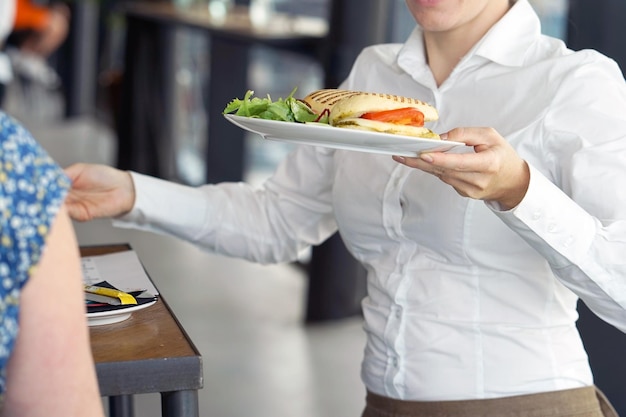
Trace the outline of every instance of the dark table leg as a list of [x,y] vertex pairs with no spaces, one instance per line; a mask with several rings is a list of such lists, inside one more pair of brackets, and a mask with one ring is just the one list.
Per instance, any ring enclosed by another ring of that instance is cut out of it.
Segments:
[[626,416],[626,399],[624,395],[624,385],[623,376],[626,372],[626,364],[621,357],[626,349],[626,334],[596,316],[583,302],[579,301],[578,305],[579,319],[577,323],[585,348],[589,357],[589,361],[594,377],[594,382],[608,398],[620,416]]
[[245,157],[244,137],[245,133],[242,129],[233,125],[222,116],[222,112],[227,104],[235,97],[242,98],[247,88],[249,52],[249,45],[233,41],[229,41],[216,36],[211,38],[209,96],[207,109],[208,129],[208,138],[206,160],[206,179],[208,183],[215,183],[225,181],[241,181],[244,175]]
[[311,259],[308,266],[308,285],[306,322],[318,322],[341,319],[361,314],[361,299],[366,295],[366,269],[351,256],[338,233],[320,245],[313,248]]
[[134,403],[132,395],[122,395],[118,396],[113,396],[109,397],[109,417],[134,417]]
[[194,390],[183,390],[185,391],[166,392],[161,394],[162,412],[162,417],[199,417],[198,391]]
[[97,25],[99,11],[96,2],[72,2],[71,7],[70,35],[67,44],[71,56],[69,62],[66,62],[68,74],[65,78],[66,116],[71,117],[89,115],[93,114],[96,102],[97,60],[98,62],[97,49],[98,42]]
[[127,17],[127,25],[125,66],[122,84],[122,96],[119,108],[117,131],[118,141],[117,166],[121,169],[132,170],[145,174],[166,178],[171,174],[172,142],[172,86],[174,81],[173,68],[174,59],[173,54],[173,29],[169,26],[131,17]]

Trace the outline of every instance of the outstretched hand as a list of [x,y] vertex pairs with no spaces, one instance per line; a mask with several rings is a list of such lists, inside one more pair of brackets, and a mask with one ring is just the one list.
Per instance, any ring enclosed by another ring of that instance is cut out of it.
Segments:
[[119,216],[130,211],[134,205],[135,199],[135,192],[132,178],[129,173],[105,165],[87,164],[80,163],[72,165],[65,169],[65,173],[69,176],[72,182],[72,187],[65,201],[71,218],[78,221],[88,221],[98,218]]
[[441,135],[442,139],[462,142],[474,148],[475,153],[460,154],[436,152],[424,153],[415,158],[393,156],[394,160],[409,167],[416,168],[436,176],[444,182],[450,185],[461,195],[470,198],[497,202],[503,210],[514,208],[521,202],[528,188],[530,177],[528,165],[502,136],[492,128],[456,128],[445,134]]

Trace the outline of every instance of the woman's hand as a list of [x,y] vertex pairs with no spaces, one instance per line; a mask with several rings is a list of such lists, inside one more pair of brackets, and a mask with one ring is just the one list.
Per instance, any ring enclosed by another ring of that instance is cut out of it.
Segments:
[[530,177],[529,169],[527,164],[501,135],[492,128],[458,128],[442,135],[442,139],[462,142],[474,148],[475,153],[460,154],[436,152],[424,153],[415,158],[393,156],[394,160],[410,167],[419,169],[436,176],[446,183],[452,186],[460,195],[471,198],[498,202],[502,210],[508,210],[518,205],[524,197],[528,188]]
[[115,217],[127,213],[133,208],[135,200],[135,192],[132,178],[129,173],[105,165],[85,164],[80,163],[69,166],[65,171],[72,181],[72,187],[65,202],[72,219],[79,221],[87,221],[104,217]]

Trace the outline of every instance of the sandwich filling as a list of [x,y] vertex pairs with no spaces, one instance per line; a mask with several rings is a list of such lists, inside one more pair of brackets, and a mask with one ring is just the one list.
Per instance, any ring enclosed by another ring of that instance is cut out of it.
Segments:
[[374,112],[367,112],[360,116],[361,118],[394,124],[415,126],[419,127],[424,126],[424,114],[420,111],[414,108],[401,108],[397,109]]

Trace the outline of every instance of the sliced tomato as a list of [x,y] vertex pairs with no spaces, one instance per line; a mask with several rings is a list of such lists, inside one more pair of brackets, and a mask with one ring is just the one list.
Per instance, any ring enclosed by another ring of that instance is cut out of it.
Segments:
[[378,121],[391,123],[395,124],[417,126],[419,127],[424,126],[424,114],[420,111],[414,108],[401,108],[399,109],[389,110],[374,112],[369,112],[362,115],[361,118]]

